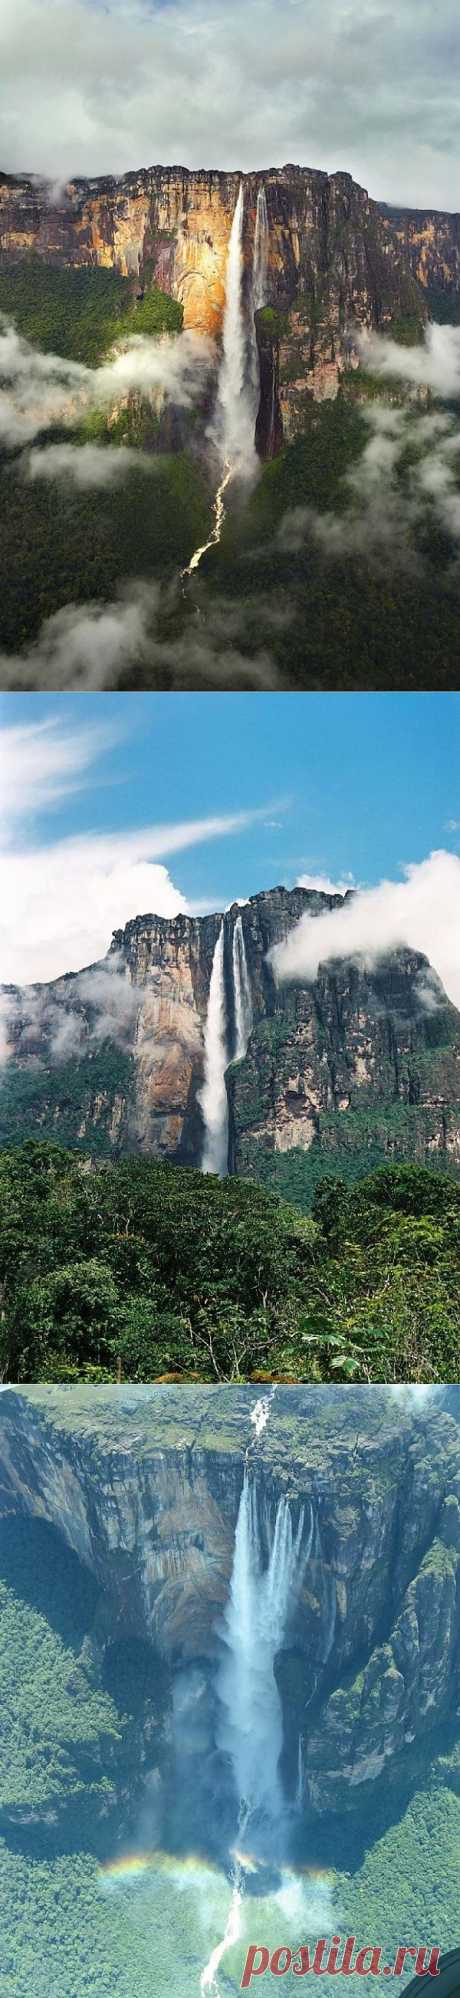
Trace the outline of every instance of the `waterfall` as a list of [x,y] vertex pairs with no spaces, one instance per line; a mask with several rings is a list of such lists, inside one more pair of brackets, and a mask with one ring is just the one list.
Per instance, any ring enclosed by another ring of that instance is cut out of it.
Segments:
[[224,1936],[212,1953],[200,1979],[200,1993],[202,1998],[218,1992],[217,1973],[223,1957],[232,1946],[239,1940],[241,1933],[241,1907],[242,1895],[240,1886],[236,1877],[233,1888],[230,1909]]
[[247,326],[243,302],[243,251],[244,189],[241,183],[233,219],[228,252],[222,359],[219,376],[217,406],[217,435],[224,464],[231,474],[246,477],[253,475],[256,468],[254,437],[254,412],[251,386],[248,377]]
[[[218,1682],[221,1710],[218,1739],[220,1747],[231,1756],[240,1811],[246,1822],[255,1814],[276,1826],[284,1807],[278,1768],[283,1741],[282,1706],[274,1672],[275,1659],[282,1643],[290,1613],[309,1552],[313,1531],[313,1517],[306,1546],[302,1546],[304,1534],[304,1508],[294,1532],[289,1502],[285,1496],[280,1497],[273,1531],[266,1508],[260,1521],[257,1486],[246,1465],[237,1521],[229,1598],[223,1623],[224,1655]],[[264,1547],[268,1538],[268,1561],[264,1556]]]
[[[251,319],[251,340],[248,347],[248,332],[243,297],[243,257],[244,187],[241,181],[232,222],[227,260],[222,355],[218,381],[216,413],[210,432],[217,447],[222,464],[222,473],[213,504],[213,525],[207,542],[196,549],[190,562],[182,572],[182,578],[186,579],[198,568],[205,553],[220,542],[225,516],[224,495],[233,476],[248,479],[255,477],[257,462],[254,439],[256,414],[253,350],[255,343],[252,314]],[[258,259],[261,265],[262,253],[263,224],[260,217]]]
[[265,187],[261,184],[258,191],[256,217],[253,266],[253,305],[254,311],[262,308],[266,302],[267,290],[268,259],[269,245],[269,229],[267,205]]
[[251,1031],[253,1014],[251,994],[244,939],[241,917],[239,915],[234,926],[232,954],[233,978],[235,1013],[235,1050],[234,1059],[240,1060],[245,1056]]
[[205,1031],[204,1082],[199,1097],[205,1128],[205,1138],[202,1163],[203,1173],[215,1173],[222,1177],[226,1176],[228,1164],[228,1104],[225,1073],[228,1062],[226,1027],[226,1003],[224,969],[224,925],[222,921],[213,956]]

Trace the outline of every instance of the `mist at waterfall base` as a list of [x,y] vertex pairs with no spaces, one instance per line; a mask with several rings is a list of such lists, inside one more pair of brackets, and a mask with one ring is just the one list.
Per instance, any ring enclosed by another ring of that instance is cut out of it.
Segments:
[[[253,1453],[269,1418],[272,1394],[258,1401],[253,1412],[253,1442],[247,1450],[237,1521],[228,1602],[218,1630],[220,1653],[212,1689],[205,1668],[195,1664],[177,1670],[172,1693],[175,1781],[160,1829],[156,1799],[145,1802],[134,1848],[100,1869],[100,1891],[123,1896],[129,1920],[158,1935],[167,1919],[177,1938],[175,1961],[187,1965],[186,1935],[201,1938],[202,1963],[195,1989],[200,1998],[216,1998],[239,1989],[243,1962],[256,1928],[273,1949],[333,1931],[339,1917],[332,1873],[295,1856],[295,1834],[299,1821],[299,1801],[293,1789],[288,1797],[283,1776],[283,1709],[276,1674],[276,1654],[287,1641],[301,1583],[310,1560],[314,1561],[317,1586],[321,1551],[317,1517],[309,1502],[293,1510],[285,1494],[272,1506],[261,1495]],[[330,1604],[323,1598],[325,1621],[322,1650],[325,1658],[330,1644]],[[172,1990],[183,1993],[179,1974]]]

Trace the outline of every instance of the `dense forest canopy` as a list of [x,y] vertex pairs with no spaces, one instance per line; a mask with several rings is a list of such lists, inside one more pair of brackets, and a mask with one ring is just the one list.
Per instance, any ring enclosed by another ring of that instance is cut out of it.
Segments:
[[32,1140],[0,1155],[1,1368],[4,1380],[105,1381],[120,1379],[242,1380],[274,1377],[318,1381],[457,1381],[460,1374],[460,1187],[442,1174],[408,1165],[383,1167],[353,1185],[327,1175],[316,1189],[312,1213],[306,1216],[261,1187],[232,1177],[222,1181],[192,1170],[131,1159],[115,1164],[97,1164],[56,1146]]

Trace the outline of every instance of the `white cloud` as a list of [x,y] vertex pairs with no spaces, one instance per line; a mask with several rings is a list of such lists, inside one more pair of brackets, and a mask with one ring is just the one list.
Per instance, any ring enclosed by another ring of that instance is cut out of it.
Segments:
[[88,443],[81,446],[70,442],[34,449],[23,459],[22,468],[27,479],[33,482],[42,479],[69,479],[78,489],[105,488],[118,483],[133,469],[149,473],[156,470],[161,461],[152,454],[125,447],[105,446]]
[[[389,951],[404,945],[424,954],[440,978],[450,999],[460,1008],[460,928],[457,918],[460,894],[460,857],[441,849],[420,863],[407,865],[402,882],[383,881],[376,887],[359,891],[344,907],[315,916],[305,915],[285,942],[275,947],[271,957],[275,974],[280,983],[290,980],[311,981],[316,977],[319,963],[358,956],[370,967]],[[433,1004],[433,987],[431,982],[429,1005]]]
[[[298,553],[311,535],[327,558],[340,561],[346,555],[366,560],[377,568],[422,570],[422,558],[417,548],[416,531],[419,524],[433,518],[447,533],[454,544],[460,541],[460,428],[454,415],[441,411],[424,413],[412,403],[397,409],[382,402],[374,402],[359,411],[370,433],[361,453],[342,479],[343,494],[347,496],[347,506],[336,512],[317,512],[313,506],[293,508],[283,516],[275,538],[283,553]],[[385,354],[388,345],[395,355],[419,353],[419,349],[407,350],[377,339],[378,351]],[[455,546],[452,567],[458,563],[458,550]]]
[[415,387],[427,387],[442,399],[460,395],[460,327],[434,323],[427,326],[422,342],[412,347],[402,345],[386,337],[359,329],[357,337],[362,363],[373,373],[380,374],[383,379],[398,378]]
[[328,876],[320,872],[316,873],[310,873],[306,872],[297,877],[296,885],[306,889],[330,895],[339,895],[344,896],[354,885],[353,877],[349,874],[335,883]]
[[84,785],[89,772],[101,753],[109,748],[119,736],[119,729],[112,724],[96,723],[91,727],[63,727],[57,714],[39,721],[0,727],[0,838],[3,846],[11,836],[15,822],[24,821],[41,809],[49,807]]
[[42,353],[22,336],[0,314],[0,437],[5,445],[12,448],[29,443],[42,431],[54,425],[75,427],[88,410],[111,405],[132,391],[152,397],[171,397],[179,407],[190,408],[202,392],[212,364],[213,351],[209,340],[191,331],[157,337],[133,336],[103,364],[93,369],[50,353]]
[[[4,690],[89,691],[117,688],[123,673],[130,669],[143,669],[143,683],[151,688],[240,688],[257,691],[276,688],[279,678],[270,652],[261,635],[255,655],[245,650],[244,615],[239,607],[217,603],[211,606],[204,625],[196,619],[187,622],[175,639],[163,640],[160,625],[163,598],[158,585],[138,582],[125,585],[116,601],[66,605],[44,622],[37,640],[18,654],[0,653],[0,677]],[[265,617],[264,605],[257,604],[258,627],[263,628]],[[250,640],[250,616],[245,637]],[[270,633],[270,606],[266,619]]]
[[107,950],[112,932],[137,914],[151,911],[169,917],[191,907],[164,865],[165,860],[189,848],[243,830],[265,814],[266,809],[242,811],[111,834],[91,831],[49,842],[18,837],[18,822],[30,819],[84,783],[91,767],[114,738],[109,727],[68,728],[53,717],[50,722],[0,729],[0,773],[3,817],[0,848],[0,982],[24,984],[54,978],[92,963]]
[[459,208],[458,140],[460,25],[456,1],[404,0],[404,5],[385,9],[379,0],[324,0],[320,12],[311,0],[284,0],[250,0],[176,0],[161,6],[157,0],[108,0],[104,7],[80,0],[14,0],[3,0],[0,29],[0,105],[3,127],[2,160],[9,171],[36,171],[62,183],[71,173],[92,175],[126,171],[156,160],[234,169],[297,161],[331,170],[345,167],[382,199]]

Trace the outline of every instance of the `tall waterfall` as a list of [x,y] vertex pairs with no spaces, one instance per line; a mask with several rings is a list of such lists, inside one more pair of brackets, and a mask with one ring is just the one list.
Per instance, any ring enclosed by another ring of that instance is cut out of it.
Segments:
[[245,1056],[251,1031],[253,1014],[251,993],[241,917],[237,916],[233,934],[232,959],[235,1014],[235,1059],[241,1059]]
[[267,291],[268,258],[269,248],[269,228],[267,204],[265,188],[262,183],[258,190],[254,247],[253,272],[253,282],[252,286],[254,311],[260,309],[266,304]]
[[225,467],[234,475],[251,476],[256,469],[253,398],[248,378],[247,327],[243,301],[243,252],[244,188],[241,182],[233,219],[228,252],[222,358],[219,376],[217,406],[217,435]]
[[228,1062],[226,1022],[226,1003],[224,969],[224,925],[222,921],[213,956],[205,1030],[204,1081],[199,1097],[205,1128],[205,1139],[201,1171],[226,1176],[228,1163],[228,1104],[225,1073]]
[[[260,1519],[257,1486],[246,1465],[236,1529],[232,1577],[223,1628],[225,1650],[218,1683],[221,1706],[219,1746],[231,1755],[242,1824],[255,1814],[274,1826],[283,1812],[283,1799],[278,1768],[283,1738],[281,1701],[274,1673],[274,1663],[284,1637],[288,1618],[310,1550],[313,1532],[313,1516],[304,1546],[304,1508],[294,1531],[288,1498],[280,1497],[273,1529],[265,1508]],[[268,1540],[268,1560],[264,1552]]]
[[268,257],[268,220],[264,188],[258,191],[252,286],[253,308],[248,326],[243,297],[243,260],[244,186],[241,182],[232,222],[227,260],[222,354],[218,382],[216,412],[210,433],[217,447],[222,464],[222,473],[213,504],[213,524],[207,542],[196,549],[182,575],[185,579],[198,568],[206,551],[220,542],[225,516],[225,493],[233,477],[252,479],[256,472],[255,429],[259,375],[253,316],[256,298],[265,282]]

